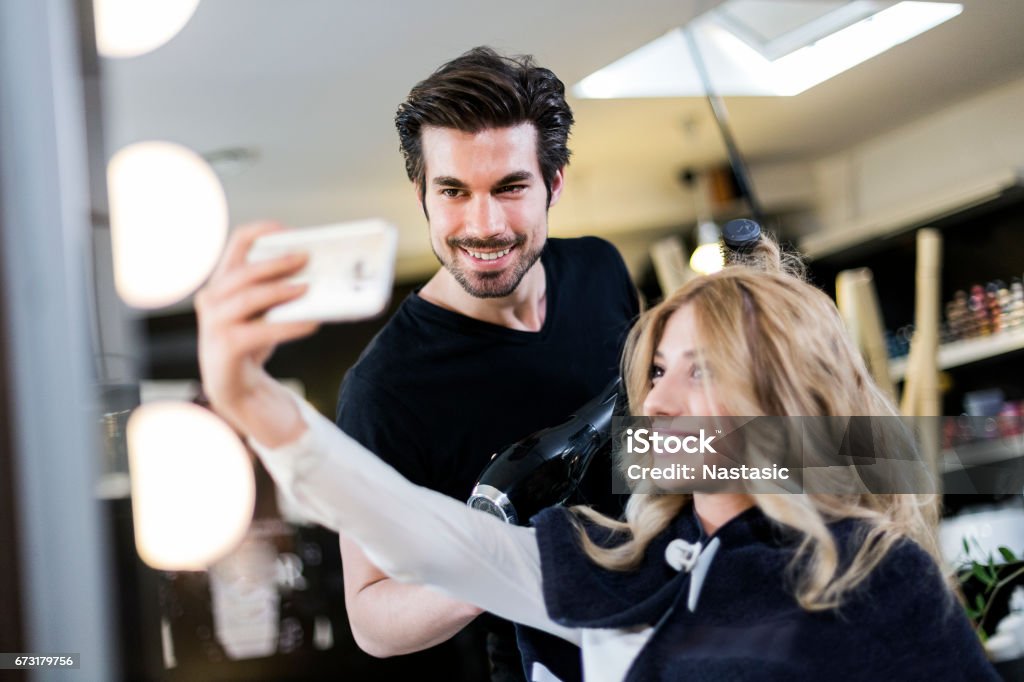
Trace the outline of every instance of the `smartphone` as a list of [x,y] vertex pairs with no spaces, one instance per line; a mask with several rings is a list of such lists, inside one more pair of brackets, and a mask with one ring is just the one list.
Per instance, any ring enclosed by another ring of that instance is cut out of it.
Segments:
[[310,257],[307,265],[290,280],[310,284],[307,292],[299,298],[274,307],[266,313],[265,319],[272,322],[299,321],[341,322],[371,318],[383,312],[391,296],[398,236],[394,226],[379,218],[320,226],[293,229],[262,236],[253,243],[247,257],[250,262],[258,262],[297,252],[307,252]]

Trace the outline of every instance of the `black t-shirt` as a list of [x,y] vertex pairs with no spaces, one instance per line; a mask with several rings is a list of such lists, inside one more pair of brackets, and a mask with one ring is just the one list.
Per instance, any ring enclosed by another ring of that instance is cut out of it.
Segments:
[[541,258],[546,278],[546,314],[543,328],[537,332],[515,330],[473,319],[430,303],[412,292],[346,375],[340,391],[336,422],[339,427],[414,482],[465,502],[491,454],[539,429],[558,424],[599,392],[618,372],[623,340],[638,311],[637,294],[621,258],[612,245],[596,237],[573,239],[549,239]]

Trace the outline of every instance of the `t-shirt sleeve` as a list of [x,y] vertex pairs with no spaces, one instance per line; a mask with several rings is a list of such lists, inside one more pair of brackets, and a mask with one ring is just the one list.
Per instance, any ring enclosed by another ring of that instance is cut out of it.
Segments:
[[606,304],[609,308],[608,319],[613,321],[614,328],[609,330],[613,337],[616,353],[616,364],[620,360],[627,336],[640,312],[640,301],[638,291],[621,255],[615,246],[605,240],[596,237],[591,239],[595,242],[594,257],[605,264],[599,270],[605,273],[599,286],[604,293]]
[[590,272],[598,273],[599,281],[591,281],[590,285],[603,293],[608,306],[614,306],[623,318],[632,322],[639,313],[639,294],[623,258],[617,248],[610,242],[600,237],[582,237],[584,259]]
[[627,318],[632,321],[639,315],[639,294],[626,265],[621,255],[615,246],[606,242],[609,252],[609,257],[612,262],[612,268],[616,275],[620,287],[622,303],[626,311]]
[[436,489],[438,485],[431,474],[427,456],[422,444],[422,438],[416,438],[415,434],[427,433],[418,424],[416,417],[399,399],[377,384],[350,370],[346,375],[340,388],[335,423],[344,432],[398,471],[414,484]]

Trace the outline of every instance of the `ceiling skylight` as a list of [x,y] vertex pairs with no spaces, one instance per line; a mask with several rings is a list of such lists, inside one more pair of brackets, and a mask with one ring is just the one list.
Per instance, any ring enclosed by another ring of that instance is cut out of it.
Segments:
[[673,30],[580,81],[572,90],[580,98],[620,98],[702,96],[706,94],[688,46],[686,32],[690,32],[705,64],[712,87],[720,95],[749,96],[792,96],[800,93],[934,27],[962,13],[962,4],[947,2],[856,0],[849,2],[813,0],[729,0],[681,28]]

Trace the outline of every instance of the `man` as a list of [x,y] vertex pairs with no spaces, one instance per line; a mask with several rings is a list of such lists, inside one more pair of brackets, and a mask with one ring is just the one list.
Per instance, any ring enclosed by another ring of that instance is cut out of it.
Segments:
[[[407,171],[428,222],[431,247],[443,267],[421,288],[410,295],[346,375],[340,393],[336,424],[414,482],[461,500],[467,499],[478,475],[494,452],[538,429],[559,423],[615,377],[624,334],[638,311],[636,293],[616,250],[599,239],[547,240],[547,211],[561,196],[569,153],[567,142],[573,118],[562,83],[551,71],[535,66],[530,58],[507,59],[487,48],[477,48],[448,63],[413,88],[395,117]],[[451,638],[479,615],[478,610],[425,588],[397,583],[384,575],[355,543],[341,538],[347,610],[355,639],[364,650],[380,658],[420,651]],[[511,635],[491,624],[488,639],[493,679],[524,679]],[[608,492],[610,477],[597,484]]]

